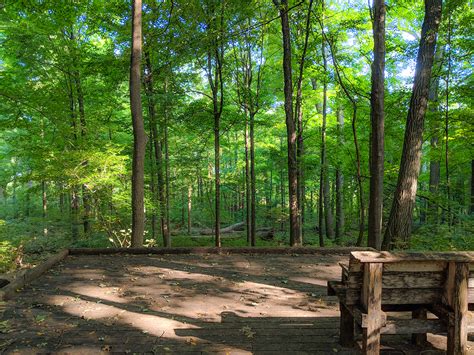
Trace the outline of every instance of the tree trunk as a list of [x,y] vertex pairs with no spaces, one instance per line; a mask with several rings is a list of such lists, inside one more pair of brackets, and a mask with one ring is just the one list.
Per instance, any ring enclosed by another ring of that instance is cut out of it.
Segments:
[[153,144],[155,159],[157,179],[157,192],[159,204],[160,229],[163,242],[163,246],[168,247],[170,246],[170,235],[168,226],[166,220],[166,210],[165,189],[165,185],[163,173],[164,168],[163,160],[162,145],[160,135],[158,131],[157,124],[155,106],[154,93],[153,70],[149,53],[146,49],[144,53],[145,58],[146,76],[144,81],[145,91],[147,98],[149,119],[150,121],[150,138]]
[[290,246],[297,246],[302,245],[302,241],[299,224],[298,195],[297,191],[298,181],[298,170],[296,156],[296,132],[295,123],[293,117],[293,92],[292,79],[291,56],[291,41],[288,11],[288,0],[283,0],[279,1],[274,0],[275,5],[279,8],[282,29],[283,51],[284,94],[285,98],[285,110],[287,134],[288,166],[289,196],[289,211],[290,233]]
[[[344,211],[343,180],[344,180],[341,165],[339,161],[336,171],[336,223],[335,238],[336,244],[340,244],[341,239],[344,233]],[[338,139],[338,144],[339,148],[342,148],[344,144],[343,134],[344,120],[344,113],[341,107],[338,107],[337,112],[337,119],[338,123],[337,127]],[[342,156],[343,154],[342,150],[338,153]]]
[[374,60],[372,64],[372,68],[371,109],[371,135],[370,166],[370,188],[369,201],[368,224],[368,246],[377,249],[381,249],[381,243],[383,211],[383,188],[384,166],[384,81],[385,59],[385,4],[384,0],[374,0],[374,7],[373,29],[374,45]]
[[[157,220],[156,211],[155,205],[157,201],[156,197],[155,174],[155,164],[153,152],[153,143],[154,142],[150,141],[149,148],[150,172],[150,188],[152,204],[151,213],[151,222],[152,240],[156,241],[156,224]],[[151,119],[149,119],[150,125],[150,138],[152,139],[153,136],[151,124]]]
[[245,200],[246,208],[245,206],[246,220],[246,228],[247,244],[251,246],[251,229],[250,206],[251,192],[250,181],[250,177],[249,154],[249,138],[248,125],[249,127],[248,120],[248,112],[249,111],[245,110],[245,133],[244,138],[245,142],[245,169],[244,173],[245,177],[244,182],[245,180]]
[[250,138],[250,180],[251,190],[250,197],[251,195],[250,204],[250,238],[251,246],[256,246],[256,186],[255,163],[255,149],[254,132],[255,114],[251,111],[250,116],[249,132]]
[[168,103],[167,99],[168,89],[168,80],[169,79],[165,78],[165,101],[163,129],[164,133],[163,138],[163,142],[165,157],[164,165],[165,171],[165,211],[166,233],[166,246],[171,248],[171,237],[170,214],[170,172],[169,163],[168,124]]
[[447,68],[445,82],[446,87],[445,88],[445,167],[446,189],[448,208],[447,215],[448,225],[451,225],[453,218],[451,210],[451,191],[450,180],[449,157],[449,86],[450,82],[451,60],[451,16],[449,13],[448,22],[447,57]]
[[[439,191],[440,177],[440,163],[439,140],[439,123],[442,117],[438,117],[439,113],[439,94],[440,74],[443,58],[443,48],[438,47],[435,54],[434,65],[436,72],[431,81],[429,92],[429,110],[432,115],[431,139],[430,140],[430,165],[429,188],[430,193],[435,199],[435,201]],[[428,202],[428,222],[434,224],[438,224],[438,204],[429,199]]]
[[188,196],[187,205],[187,229],[188,235],[191,235],[191,228],[192,222],[191,224],[192,205],[192,187],[190,184],[188,188],[188,193],[187,198]]
[[[321,142],[321,183],[323,187],[322,194],[324,208],[326,238],[331,239],[334,237],[333,221],[333,217],[330,205],[330,191],[326,147],[326,132],[327,110],[327,77],[328,73],[326,52],[325,37],[323,34],[321,45],[321,51],[322,55],[324,72],[323,85],[323,94],[322,117]],[[324,16],[324,1],[322,1],[322,12],[321,23],[322,27],[321,31],[324,31],[324,24],[323,20]]]
[[142,110],[140,90],[140,69],[142,46],[142,30],[141,28],[142,0],[133,0],[132,11],[132,45],[130,69],[130,101],[134,139],[134,143],[132,167],[132,228],[131,247],[142,247],[143,241],[145,222],[144,207],[144,167],[146,144],[146,138],[142,114]]
[[397,246],[408,247],[410,239],[413,211],[416,195],[418,178],[420,169],[423,127],[428,98],[428,94],[436,42],[436,38],[441,16],[442,0],[425,0],[425,17],[422,29],[420,44],[417,59],[414,82],[407,120],[399,174],[389,219],[384,238],[382,248],[387,250]]
[[310,0],[306,20],[306,25],[303,49],[299,65],[299,73],[297,81],[297,89],[295,107],[295,111],[297,126],[297,149],[296,153],[297,155],[296,159],[298,166],[297,186],[299,214],[300,218],[301,238],[303,238],[304,232],[304,193],[305,189],[304,176],[304,149],[303,126],[302,94],[302,86],[303,74],[310,31],[311,21],[311,15],[313,0]]

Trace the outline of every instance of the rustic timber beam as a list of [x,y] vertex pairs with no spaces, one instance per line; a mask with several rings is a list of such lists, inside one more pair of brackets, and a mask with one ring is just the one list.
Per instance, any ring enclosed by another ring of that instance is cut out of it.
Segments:
[[28,270],[20,275],[16,278],[10,283],[6,286],[0,289],[0,300],[5,300],[9,299],[13,297],[17,290],[23,288],[27,284],[33,281],[53,267],[56,264],[66,258],[69,253],[69,249],[64,249],[57,253],[52,256],[44,262],[31,269]]

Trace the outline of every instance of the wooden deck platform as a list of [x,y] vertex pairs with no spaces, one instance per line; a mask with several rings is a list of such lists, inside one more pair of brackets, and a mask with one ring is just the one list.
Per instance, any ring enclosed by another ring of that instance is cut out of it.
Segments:
[[[326,296],[326,281],[340,279],[339,262],[346,262],[349,255],[218,255],[192,255],[71,255],[23,290],[13,299],[1,304],[0,329],[0,353],[49,353],[92,354],[104,352],[175,354],[189,353],[258,354],[359,354],[358,348],[343,348],[338,344],[339,314],[337,298]],[[387,336],[382,338],[383,353],[393,354],[443,354],[447,340],[442,336],[428,336],[429,344],[422,349],[409,344],[410,336]]]

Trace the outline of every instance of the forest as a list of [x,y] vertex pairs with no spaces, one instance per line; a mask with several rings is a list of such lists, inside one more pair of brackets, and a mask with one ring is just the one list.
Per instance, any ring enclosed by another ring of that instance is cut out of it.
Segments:
[[474,131],[472,83],[474,16],[469,0],[382,1],[322,0],[115,0],[5,0],[0,8],[0,273],[64,247],[193,246],[369,246],[377,249],[444,250],[474,250]]

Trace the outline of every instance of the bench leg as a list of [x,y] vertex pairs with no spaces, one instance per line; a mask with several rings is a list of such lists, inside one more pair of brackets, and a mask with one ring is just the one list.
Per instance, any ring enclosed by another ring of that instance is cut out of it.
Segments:
[[[427,340],[427,336],[426,333],[415,333],[413,334],[412,335],[412,343],[418,346],[422,346],[426,344]],[[412,313],[412,318],[415,319],[421,319],[426,320],[427,318],[427,313],[426,309],[420,308],[421,309],[414,310]]]
[[354,344],[354,318],[350,310],[342,303],[340,303],[340,342],[341,345],[347,347],[352,347]]
[[380,339],[382,324],[382,312],[381,308],[382,292],[382,263],[366,263],[364,266],[364,276],[361,297],[362,303],[367,312],[367,327],[363,328],[362,345],[362,350],[363,354],[376,355],[380,354]]
[[451,262],[450,268],[454,268],[452,274],[454,274],[454,279],[448,292],[451,292],[451,305],[454,312],[454,317],[453,324],[448,325],[447,354],[450,355],[462,355],[467,354],[467,340],[468,293],[469,263],[457,263],[453,266]]

